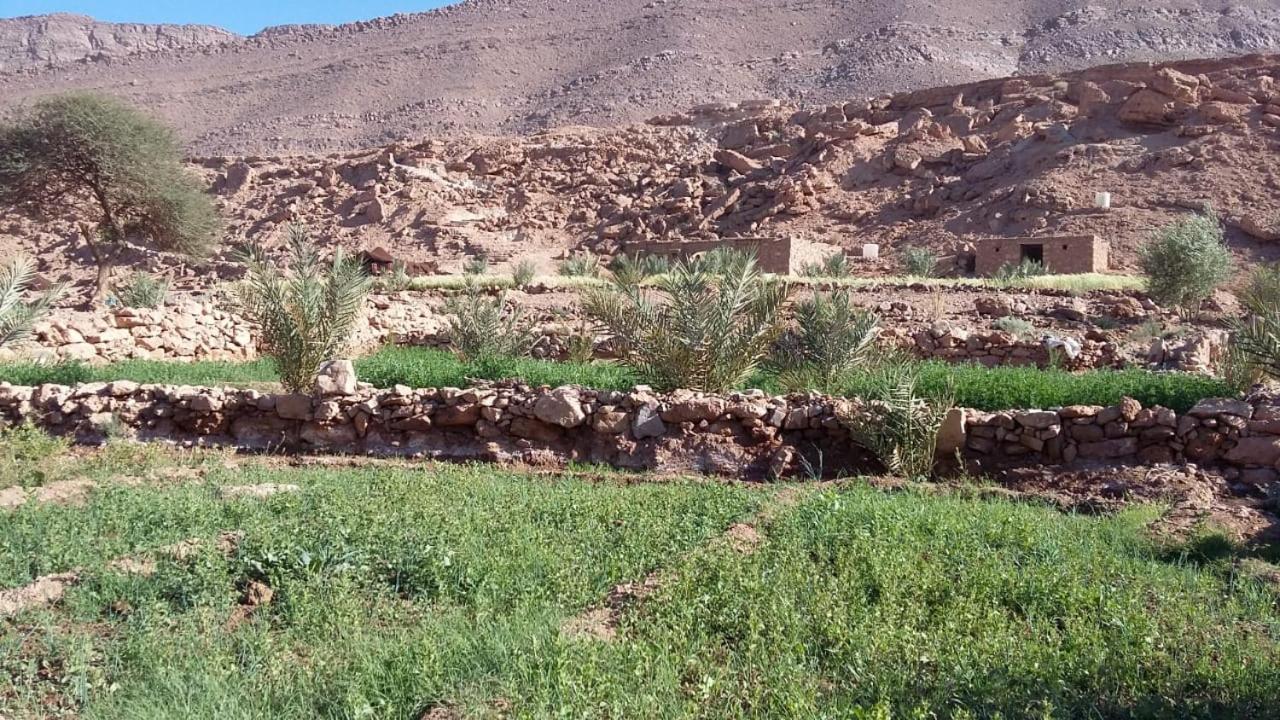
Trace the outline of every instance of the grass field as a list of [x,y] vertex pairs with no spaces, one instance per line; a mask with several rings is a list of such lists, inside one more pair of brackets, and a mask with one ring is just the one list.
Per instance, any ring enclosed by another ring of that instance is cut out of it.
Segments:
[[[919,364],[921,389],[932,392],[952,385],[958,406],[992,411],[1017,408],[1049,407],[1082,404],[1110,405],[1129,395],[1145,405],[1162,405],[1183,412],[1203,398],[1229,396],[1235,393],[1224,381],[1203,375],[1184,373],[1155,373],[1142,370],[1098,370],[1075,373],[1019,367],[990,368],[930,361]],[[356,360],[357,377],[384,389],[400,384],[412,387],[464,387],[476,379],[491,380],[518,379],[534,385],[556,386],[574,384],[599,389],[627,390],[643,380],[625,366],[609,363],[564,363],[526,359],[501,359],[481,364],[464,363],[447,351],[396,346]],[[261,360],[245,363],[155,361],[131,360],[100,366],[76,364],[48,365],[19,363],[0,365],[0,380],[19,385],[125,380],[147,383],[198,385],[227,385],[272,390],[279,378],[271,361]],[[846,395],[866,394],[875,376],[854,374],[840,391]],[[761,370],[744,385],[777,393],[783,390],[775,376]]]
[[[1047,508],[951,495],[882,492],[856,482],[820,489],[689,482],[635,483],[636,477],[591,471],[533,474],[483,467],[385,463],[355,467],[287,467],[273,459],[178,452],[118,443],[86,456],[27,432],[0,439],[4,483],[36,484],[66,477],[87,478],[99,485],[80,505],[32,504],[0,515],[0,589],[21,586],[44,574],[76,569],[81,578],[59,604],[0,620],[0,709],[13,720],[40,717],[242,719],[519,717],[523,718],[1280,717],[1280,615],[1277,588],[1233,571],[1230,554],[1211,559],[1150,540],[1144,528],[1158,510],[1141,508],[1106,518],[1069,516]],[[588,610],[605,606],[616,584],[654,579],[651,596],[616,606],[612,638],[567,630]],[[227,499],[220,485],[294,483],[300,490],[263,499]],[[747,547],[724,541],[727,528],[753,522],[760,541]],[[111,561],[149,555],[157,560],[153,575],[129,574]],[[193,538],[203,542],[181,559],[156,550]],[[271,588],[270,602],[241,604],[254,583]],[[233,551],[216,547],[224,530],[243,534]],[[39,457],[43,476],[22,472]]]

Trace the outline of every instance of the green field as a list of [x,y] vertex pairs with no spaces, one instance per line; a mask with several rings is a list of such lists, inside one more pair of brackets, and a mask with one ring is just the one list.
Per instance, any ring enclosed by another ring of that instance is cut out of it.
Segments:
[[[1071,516],[1043,507],[948,494],[879,491],[856,481],[820,488],[738,485],[677,480],[657,483],[591,469],[537,475],[487,467],[378,462],[349,467],[289,467],[275,460],[114,443],[90,455],[27,432],[0,440],[0,487],[86,477],[99,484],[80,505],[32,504],[0,514],[0,588],[19,587],[44,574],[77,569],[82,579],[59,604],[0,620],[0,705],[8,717],[247,719],[517,717],[525,718],[1280,717],[1280,597],[1277,587],[1237,572],[1229,545],[1216,556],[1152,540],[1145,529],[1159,509],[1142,507],[1109,518]],[[582,632],[577,617],[607,606],[612,587],[654,579],[651,596],[615,604],[610,639]],[[220,485],[295,483],[301,490],[261,499],[226,499]],[[755,523],[758,545],[736,545],[723,535],[734,523]],[[157,562],[152,575],[129,574],[112,560],[150,556]],[[250,582],[271,588],[271,600],[251,608],[241,603]],[[159,549],[196,538],[196,551],[179,559]],[[223,530],[243,534],[233,551],[216,547]]]

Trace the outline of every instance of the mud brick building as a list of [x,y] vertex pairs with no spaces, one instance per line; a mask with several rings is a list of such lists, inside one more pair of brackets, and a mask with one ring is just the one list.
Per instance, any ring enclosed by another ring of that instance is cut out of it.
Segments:
[[692,257],[719,248],[729,248],[755,254],[759,268],[764,272],[787,275],[792,271],[792,242],[789,236],[773,237],[742,237],[707,239],[694,239],[652,242],[629,242],[624,244],[623,250],[626,254],[638,256],[655,255],[673,260]]
[[990,276],[1006,264],[1017,265],[1026,259],[1043,263],[1052,274],[1067,274],[1105,272],[1108,268],[1108,243],[1097,235],[1057,236],[1000,238],[989,238],[981,240],[975,245],[973,272],[979,276]]

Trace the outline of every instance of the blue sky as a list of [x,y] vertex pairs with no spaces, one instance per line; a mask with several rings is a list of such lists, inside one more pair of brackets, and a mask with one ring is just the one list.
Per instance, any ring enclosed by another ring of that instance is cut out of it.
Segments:
[[44,14],[56,12],[68,12],[89,15],[102,20],[119,22],[172,23],[192,23],[216,25],[243,34],[251,34],[267,26],[298,23],[327,23],[334,24],[404,12],[416,12],[451,4],[445,0],[367,0],[360,2],[333,0],[217,0],[213,2],[184,2],[180,0],[0,0],[0,17]]

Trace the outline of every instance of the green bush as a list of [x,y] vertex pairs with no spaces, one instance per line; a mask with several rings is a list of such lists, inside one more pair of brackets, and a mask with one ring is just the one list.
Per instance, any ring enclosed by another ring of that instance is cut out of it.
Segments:
[[820,263],[807,263],[802,266],[799,273],[802,277],[817,278],[848,278],[852,273],[852,267],[843,251],[839,251],[827,257]]
[[413,289],[413,278],[409,275],[407,263],[400,259],[394,259],[390,271],[378,278],[378,286],[383,290],[389,292],[399,292]]
[[488,274],[489,264],[487,256],[481,254],[473,257],[466,262],[463,267],[463,272],[464,276],[482,276]]
[[329,267],[324,267],[304,227],[295,224],[288,231],[289,261],[284,269],[268,258],[262,246],[250,246],[242,256],[248,267],[247,277],[233,290],[232,309],[260,328],[260,345],[264,353],[275,360],[282,384],[291,392],[309,392],[320,364],[324,361],[337,358],[346,351],[372,282],[359,261],[338,248]]
[[573,256],[562,261],[559,267],[559,275],[567,277],[599,277],[601,266],[599,257],[588,253]]
[[513,283],[516,288],[522,289],[530,285],[536,277],[537,271],[537,267],[535,263],[529,260],[521,260],[513,265],[512,272],[512,277]]
[[1041,262],[1029,259],[1024,259],[1017,263],[1006,263],[1000,266],[991,277],[997,284],[1009,285],[1018,284],[1024,282],[1030,278],[1048,275],[1048,268]]
[[992,323],[993,327],[997,330],[1011,334],[1019,338],[1025,339],[1034,337],[1035,333],[1035,328],[1033,324],[1027,320],[1011,316],[1007,316],[999,318]]
[[81,222],[80,234],[98,268],[97,290],[100,297],[108,291],[113,270],[128,243],[146,243],[158,249],[202,256],[216,241],[219,219],[200,179],[185,167],[179,142],[168,128],[117,99],[85,92],[44,98],[16,114],[13,124],[0,127],[0,205],[58,215],[100,218],[96,225]]
[[1280,312],[1280,263],[1269,263],[1260,266],[1253,271],[1248,285],[1240,295],[1240,299],[1245,308],[1253,314],[1262,315],[1271,312]]
[[1185,317],[1197,313],[1203,301],[1231,276],[1234,265],[1230,252],[1224,241],[1224,232],[1219,218],[1211,210],[1205,213],[1175,223],[1165,228],[1139,251],[1139,262],[1148,279],[1148,293],[1154,301],[1167,307],[1176,307]]
[[841,420],[850,431],[855,441],[874,455],[891,474],[913,479],[931,476],[934,467],[938,434],[945,416],[954,405],[954,398],[950,387],[924,387],[920,381],[919,368],[913,363],[886,363],[867,374],[871,379],[861,407],[841,415]]
[[521,307],[515,303],[508,303],[505,292],[489,298],[474,284],[469,284],[461,295],[452,296],[446,300],[444,311],[448,314],[449,334],[453,349],[464,360],[477,360],[496,357],[515,357],[527,355],[536,339],[525,319]]
[[905,272],[910,276],[918,278],[929,278],[934,276],[937,270],[938,258],[934,252],[926,248],[916,247],[908,247],[903,250],[902,258]]
[[65,285],[59,284],[32,300],[25,300],[26,292],[34,280],[36,266],[32,259],[24,255],[18,255],[8,264],[0,268],[0,348],[18,342],[30,336],[33,326],[65,292]]
[[663,257],[655,255],[636,256],[623,254],[615,257],[609,264],[609,269],[615,283],[638,285],[642,283],[667,272],[670,268],[670,263]]
[[613,289],[588,291],[583,300],[583,310],[611,335],[623,358],[641,376],[660,389],[685,388],[708,391],[722,391],[740,384],[756,367],[783,330],[783,305],[789,291],[784,284],[767,282],[758,271],[752,257],[721,257],[714,264],[700,259],[678,262],[654,284],[653,292],[640,287],[616,282]]
[[865,364],[872,352],[878,332],[878,319],[876,315],[855,305],[848,291],[838,291],[830,294],[817,294],[796,304],[794,325],[786,331],[775,346],[769,365],[777,374],[779,383],[789,390],[797,391],[815,389],[825,392],[834,392],[842,378],[855,368]]
[[128,308],[140,308],[153,309],[161,307],[165,303],[169,290],[169,283],[166,279],[143,273],[135,273],[123,282],[114,284],[112,297],[116,305]]

